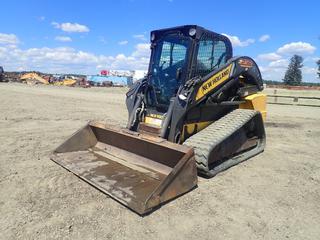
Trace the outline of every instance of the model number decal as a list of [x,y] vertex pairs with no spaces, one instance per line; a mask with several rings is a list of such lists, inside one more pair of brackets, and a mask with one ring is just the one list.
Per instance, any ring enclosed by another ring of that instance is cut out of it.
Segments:
[[150,113],[148,116],[148,117],[160,119],[163,119],[163,115]]

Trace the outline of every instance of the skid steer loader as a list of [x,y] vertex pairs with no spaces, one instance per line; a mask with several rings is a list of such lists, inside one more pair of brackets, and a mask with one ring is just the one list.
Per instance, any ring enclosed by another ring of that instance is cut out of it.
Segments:
[[257,64],[249,57],[233,57],[231,42],[228,38],[195,25],[185,25],[151,32],[151,56],[147,76],[134,84],[126,94],[126,103],[129,115],[127,127],[123,129],[112,127],[105,123],[92,121],[78,131],[54,151],[52,160],[141,215],[148,213],[162,204],[179,196],[195,188],[197,184],[197,174],[210,177],[263,151],[265,144],[265,134],[263,120],[266,116],[266,96],[260,93],[264,86]]

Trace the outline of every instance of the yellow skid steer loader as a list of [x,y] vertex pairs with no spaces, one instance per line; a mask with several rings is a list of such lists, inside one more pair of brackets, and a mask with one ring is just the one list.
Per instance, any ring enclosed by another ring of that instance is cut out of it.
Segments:
[[197,184],[197,175],[212,177],[224,170],[262,152],[265,146],[265,133],[263,120],[266,116],[266,96],[260,93],[263,89],[262,77],[255,61],[247,56],[233,57],[231,42],[228,38],[195,25],[188,25],[172,28],[151,31],[151,55],[147,76],[134,84],[126,94],[126,103],[129,115],[126,129],[118,129],[101,122],[90,122],[57,148],[52,155],[52,160],[141,215],[148,213],[162,204],[193,189]]

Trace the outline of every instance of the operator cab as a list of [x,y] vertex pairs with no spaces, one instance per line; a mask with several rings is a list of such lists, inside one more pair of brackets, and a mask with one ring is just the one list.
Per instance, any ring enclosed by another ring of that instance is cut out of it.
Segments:
[[157,30],[151,32],[151,57],[148,74],[147,105],[156,108],[156,112],[166,112],[170,103],[170,99],[175,96],[180,86],[185,83],[188,79],[198,76],[204,76],[223,65],[232,57],[232,48],[230,40],[224,36],[207,30],[201,27],[194,25],[186,25],[186,26]]

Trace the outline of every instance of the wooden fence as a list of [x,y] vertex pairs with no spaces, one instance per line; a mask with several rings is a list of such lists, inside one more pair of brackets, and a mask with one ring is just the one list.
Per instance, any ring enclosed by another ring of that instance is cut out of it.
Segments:
[[320,107],[320,97],[313,97],[297,96],[277,95],[273,94],[275,95],[267,95],[267,103],[270,104],[289,105],[303,106]]

